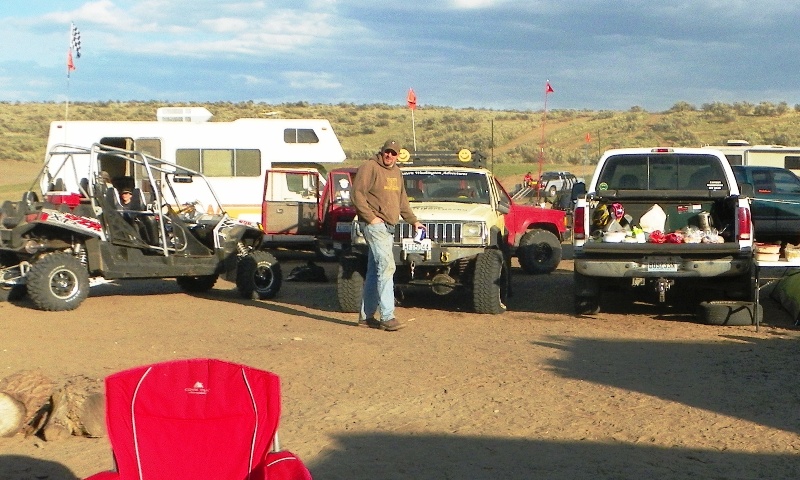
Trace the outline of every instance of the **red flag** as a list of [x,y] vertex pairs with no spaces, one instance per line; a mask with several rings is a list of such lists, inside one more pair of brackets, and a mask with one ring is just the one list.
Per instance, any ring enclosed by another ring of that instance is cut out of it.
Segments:
[[415,110],[416,108],[417,103],[417,99],[413,89],[410,88],[407,96],[407,100],[408,106],[411,110]]
[[68,73],[71,71],[75,70],[75,66],[73,60],[72,50],[71,48],[68,52],[67,63]]
[[545,94],[554,93],[554,90],[548,80],[546,83]]
[[590,133],[587,132],[586,135],[585,140],[586,138],[586,143],[591,143],[591,138]]

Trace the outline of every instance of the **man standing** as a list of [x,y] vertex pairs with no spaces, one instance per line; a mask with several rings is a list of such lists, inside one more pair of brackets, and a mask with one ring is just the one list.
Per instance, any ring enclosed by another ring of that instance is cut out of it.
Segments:
[[[412,212],[405,190],[402,174],[396,163],[400,147],[396,141],[388,140],[374,159],[368,161],[358,168],[353,185],[353,202],[359,218],[361,228],[369,248],[367,270],[362,296],[362,303],[358,324],[365,324],[370,327],[388,331],[395,331],[405,327],[394,317],[394,290],[393,275],[396,269],[392,249],[394,238],[395,225],[401,218],[418,229],[425,229]],[[374,318],[377,311],[380,319]]]

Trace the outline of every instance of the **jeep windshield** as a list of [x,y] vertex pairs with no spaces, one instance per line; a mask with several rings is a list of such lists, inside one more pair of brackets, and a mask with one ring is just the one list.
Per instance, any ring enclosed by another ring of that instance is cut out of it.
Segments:
[[404,170],[403,174],[405,189],[410,202],[449,202],[489,204],[490,200],[488,180],[485,173],[455,170]]
[[712,155],[664,153],[651,153],[649,154],[627,154],[611,156],[607,159],[596,185],[597,190],[657,190],[728,191],[729,187],[726,177],[717,157]]

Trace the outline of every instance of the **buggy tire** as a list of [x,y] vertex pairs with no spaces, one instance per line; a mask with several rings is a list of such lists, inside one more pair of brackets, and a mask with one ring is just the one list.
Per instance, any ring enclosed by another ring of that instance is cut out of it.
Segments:
[[27,287],[30,298],[38,309],[48,311],[66,311],[75,309],[88,297],[89,289],[89,277],[87,268],[76,258],[66,253],[53,253],[45,256],[33,263],[27,275]]
[[191,276],[176,277],[177,283],[183,291],[193,293],[200,293],[205,292],[213,288],[218,278],[218,274],[211,274],[213,275]]
[[337,280],[337,298],[341,312],[352,313],[358,313],[361,309],[363,288],[366,275],[367,265],[366,257],[360,255],[345,255],[340,258],[339,269]]
[[265,251],[253,251],[239,260],[237,268],[236,283],[237,289],[243,298],[264,300],[274,298],[278,293],[282,284],[282,276],[281,267],[277,259],[271,254]]
[[562,258],[562,246],[556,235],[548,231],[540,229],[532,229],[524,234],[520,240],[517,254],[520,265],[524,272],[528,274],[548,274],[554,271],[558,266]]
[[507,264],[501,251],[497,250],[487,250],[477,255],[475,266],[473,282],[473,305],[476,313],[485,314],[500,314],[505,312],[507,308],[505,303],[508,293],[508,274]]
[[[755,302],[731,301],[711,301],[709,302],[701,302],[699,308],[701,318],[706,324],[724,326],[747,326],[755,324],[756,318],[753,314],[755,307]],[[759,304],[757,315],[759,324],[763,318],[763,307]]]

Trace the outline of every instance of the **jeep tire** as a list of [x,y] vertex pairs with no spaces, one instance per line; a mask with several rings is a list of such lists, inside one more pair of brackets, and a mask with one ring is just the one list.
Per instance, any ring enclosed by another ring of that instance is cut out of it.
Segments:
[[64,311],[76,309],[89,295],[89,277],[87,269],[77,258],[65,253],[53,253],[45,256],[33,263],[27,275],[27,287],[31,300],[38,309],[48,311]]
[[532,229],[524,234],[520,240],[517,255],[520,265],[524,272],[530,274],[547,274],[553,272],[558,266],[562,258],[562,247],[560,242],[554,234],[548,231],[540,229]]
[[346,254],[340,258],[339,270],[337,278],[337,294],[340,310],[347,313],[357,313],[361,311],[362,293],[367,268],[366,259],[363,255]]
[[500,314],[506,311],[505,301],[508,293],[508,276],[507,263],[504,259],[502,251],[496,250],[488,250],[477,255],[475,265],[473,284],[473,302],[475,313],[488,314]]
[[237,266],[236,285],[241,297],[249,299],[270,299],[275,297],[281,288],[282,280],[281,266],[273,255],[265,251],[253,251],[240,259]]

